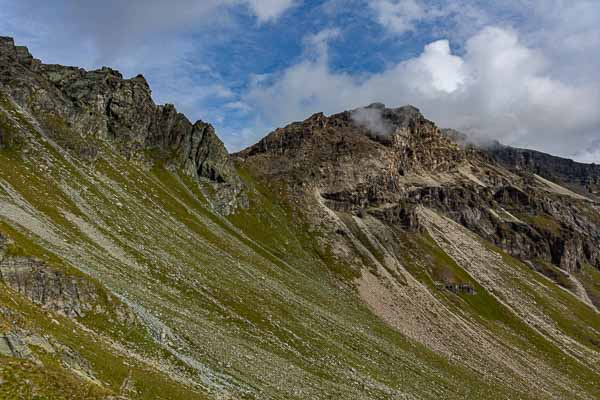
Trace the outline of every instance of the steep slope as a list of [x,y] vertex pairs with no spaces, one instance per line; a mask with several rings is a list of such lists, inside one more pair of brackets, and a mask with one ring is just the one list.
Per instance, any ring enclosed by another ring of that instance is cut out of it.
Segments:
[[[598,397],[598,344],[600,321],[598,313],[599,225],[598,203],[532,173],[517,174],[495,162],[489,155],[473,148],[461,149],[413,107],[389,109],[378,103],[364,108],[326,117],[321,113],[273,132],[257,144],[237,154],[238,163],[269,182],[301,209],[307,210],[307,218],[325,232],[320,245],[330,250],[349,278],[358,286],[358,293],[371,310],[399,332],[476,371],[486,371],[504,383],[544,398]],[[588,375],[587,394],[579,374]]]
[[[374,134],[365,128],[368,121],[349,112],[330,117],[319,115],[279,130],[231,160],[209,124],[191,123],[170,106],[155,106],[143,78],[124,79],[113,70],[90,71],[42,64],[8,39],[1,39],[0,54],[0,398],[180,399],[328,399],[598,398],[599,317],[591,304],[600,276],[592,250],[597,204],[547,182],[521,177],[453,144],[414,108],[390,110],[374,105],[389,132]],[[553,218],[537,201],[573,209],[556,233],[552,224],[547,240],[565,237],[565,252],[556,252],[548,240],[530,250],[531,232],[541,234]],[[529,250],[532,266],[554,272],[569,292],[488,241],[516,254],[516,249]],[[523,212],[518,189],[530,195],[532,224],[517,219],[509,205]],[[578,223],[583,211],[590,212],[589,222],[571,233],[570,217]],[[509,200],[495,194],[504,186]]]
[[[86,71],[80,68],[44,64],[33,58],[25,47],[15,46],[12,38],[0,37],[0,80],[4,95],[26,108],[49,138],[78,158],[91,162],[96,161],[98,145],[107,140],[126,158],[150,165],[158,161],[166,162],[168,167],[179,168],[192,177],[201,176],[220,182],[237,183],[236,175],[229,161],[226,149],[209,124],[199,121],[193,124],[171,105],[158,106],[152,101],[150,88],[143,76],[139,75],[131,79],[124,79],[119,72],[106,67],[93,71]],[[16,139],[7,132],[0,140],[6,146]]]
[[572,160],[554,156],[532,150],[515,148],[509,146],[495,145],[486,149],[489,154],[496,160],[508,168],[518,170],[522,170],[541,175],[545,178],[562,183],[586,194],[596,196],[600,195],[600,165],[579,163]]

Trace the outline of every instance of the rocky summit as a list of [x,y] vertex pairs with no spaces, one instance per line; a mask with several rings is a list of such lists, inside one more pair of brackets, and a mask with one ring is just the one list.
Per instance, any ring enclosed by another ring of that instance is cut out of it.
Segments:
[[110,67],[92,71],[43,63],[9,38],[0,36],[0,399],[600,399],[600,167],[497,144],[473,145],[459,132],[440,128],[413,106],[389,108],[379,103],[329,116],[320,113],[271,132],[256,144],[230,156],[212,126],[204,121],[191,122],[171,105],[156,105],[143,76],[127,79]]

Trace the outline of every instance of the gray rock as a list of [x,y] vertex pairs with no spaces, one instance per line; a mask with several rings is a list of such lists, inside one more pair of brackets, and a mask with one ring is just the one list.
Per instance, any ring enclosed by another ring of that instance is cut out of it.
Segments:
[[[310,213],[317,192],[324,204],[333,211],[364,217],[368,214],[394,229],[419,230],[420,225],[415,210],[422,206],[437,210],[521,260],[544,260],[570,273],[578,271],[585,263],[600,269],[600,224],[593,200],[566,194],[568,189],[553,191],[532,174],[546,175],[561,183],[582,183],[593,189],[599,173],[598,166],[581,164],[531,151],[503,148],[494,153],[471,146],[458,146],[456,142],[461,136],[447,130],[443,132],[411,106],[390,109],[376,103],[361,109],[345,112],[327,117],[319,113],[307,119],[276,130],[256,144],[237,154],[240,162],[267,182],[282,183],[295,203],[303,205]],[[374,133],[372,128],[384,126],[389,132],[384,135]],[[369,110],[360,118],[355,117],[359,110]]]
[[26,257],[8,257],[0,262],[0,278],[7,286],[26,297],[34,303],[44,308],[71,318],[82,317],[88,312],[92,311],[97,300],[98,295],[95,288],[83,278],[77,278],[69,276],[59,271],[50,268],[42,262]]
[[504,146],[497,143],[495,145],[486,147],[484,150],[495,160],[510,169],[522,172],[534,173],[542,176],[548,179],[562,183],[575,190],[586,194],[600,196],[600,165],[580,163],[572,160],[554,156],[533,150],[515,148],[508,146]]
[[0,37],[0,88],[22,107],[28,110],[42,122],[49,135],[64,147],[86,158],[95,157],[94,139],[110,141],[125,157],[153,162],[163,162],[173,167],[180,168],[193,177],[203,177],[213,181],[238,186],[240,182],[223,144],[210,124],[200,121],[193,124],[171,105],[157,106],[152,99],[150,87],[142,75],[126,80],[119,72],[107,67],[92,71],[79,68],[43,64],[33,58],[25,46],[15,46],[12,38]]
[[32,353],[28,347],[18,335],[12,334],[7,334],[0,337],[0,354],[11,357],[27,359],[32,357]]

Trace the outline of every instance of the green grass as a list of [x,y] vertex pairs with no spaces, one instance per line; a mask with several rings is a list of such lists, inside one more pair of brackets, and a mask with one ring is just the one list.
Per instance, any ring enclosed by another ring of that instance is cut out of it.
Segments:
[[549,233],[554,236],[560,235],[561,231],[561,224],[555,219],[550,216],[546,215],[541,215],[519,214],[518,217],[540,231]]
[[[118,292],[145,309],[172,329],[179,340],[173,347],[202,364],[208,372],[192,370],[155,343],[140,326],[115,323],[114,314],[119,303],[106,293],[100,301],[108,313],[91,313],[76,323],[41,310],[2,286],[0,290],[0,306],[19,311],[19,325],[49,335],[80,353],[90,364],[107,391],[115,395],[130,373],[139,393],[134,398],[205,398],[130,356],[119,354],[108,345],[106,339],[115,340],[141,355],[166,362],[185,376],[220,384],[221,371],[232,385],[250,390],[247,398],[299,399],[304,398],[390,398],[394,389],[428,398],[537,398],[524,394],[521,389],[488,378],[459,361],[450,360],[405,337],[376,317],[358,297],[352,285],[361,272],[333,255],[326,229],[310,225],[279,182],[260,182],[249,169],[238,168],[248,192],[250,207],[227,217],[216,214],[209,205],[218,193],[212,183],[193,179],[158,162],[149,171],[146,163],[127,160],[107,144],[98,144],[99,154],[94,163],[70,161],[46,142],[45,148],[54,161],[45,175],[30,169],[42,161],[39,155],[1,154],[0,179],[12,187],[59,231],[59,238],[77,247],[94,279],[87,277],[59,244],[51,246],[17,224],[0,219],[0,232],[14,241],[9,251],[14,255],[33,256],[70,275],[93,281],[101,293]],[[425,235],[397,234],[395,244],[405,266],[453,311],[466,313],[477,326],[497,331],[503,343],[521,351],[534,351],[554,363],[564,354],[526,326],[509,309],[501,304]],[[66,210],[91,225],[139,266],[139,270],[115,257],[65,217]],[[385,261],[383,253],[348,215],[340,215],[361,244],[381,263]],[[471,284],[477,292],[474,296],[452,294],[435,288],[435,282],[442,280]],[[57,139],[71,140],[69,127],[58,119],[46,122]],[[52,356],[39,355],[58,380],[71,374],[60,366]],[[86,388],[76,379],[74,393],[84,399]],[[81,203],[65,189],[65,184],[79,192]],[[590,371],[582,370],[580,381],[591,380]],[[36,132],[28,131],[31,138],[42,140]],[[8,330],[13,322],[3,321],[2,328]],[[150,152],[149,159],[163,157]],[[574,367],[569,361],[564,363],[566,369]],[[52,399],[52,389],[43,394]],[[565,372],[569,377],[581,371]],[[77,154],[76,145],[68,151]]]
[[0,379],[4,380],[0,387],[0,399],[48,400],[82,400],[103,399],[112,393],[93,384],[77,379],[74,375],[67,371],[55,360],[49,361],[44,366],[40,366],[31,361],[14,359],[0,355]]
[[594,267],[588,264],[584,264],[581,269],[576,275],[584,287],[590,299],[597,308],[600,308],[600,271]]
[[[54,358],[47,356],[44,368],[32,368],[31,363],[24,361],[13,360],[11,365],[21,366],[21,375],[31,380],[42,380],[45,373],[47,377],[47,384],[52,385],[47,389],[49,398],[62,398],[57,396],[75,396],[72,398],[84,398],[90,393],[104,396],[108,393],[118,394],[121,384],[130,374],[139,392],[135,397],[141,399],[204,399],[204,395],[198,394],[172,381],[146,365],[112,352],[106,342],[83,330],[67,318],[42,312],[39,308],[0,284],[0,306],[8,307],[18,312],[21,317],[21,327],[29,330],[42,332],[74,350],[90,363],[98,379],[107,385],[104,389],[87,384],[65,369]],[[21,379],[19,386],[10,390],[28,390]],[[60,391],[61,382],[65,385],[64,392]],[[5,385],[0,385],[1,391]]]

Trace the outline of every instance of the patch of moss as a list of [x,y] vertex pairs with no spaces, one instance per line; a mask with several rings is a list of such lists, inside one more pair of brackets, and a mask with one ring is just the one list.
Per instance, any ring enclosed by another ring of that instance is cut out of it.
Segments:
[[578,271],[576,275],[577,277],[584,287],[590,299],[595,306],[600,309],[600,271],[589,264],[585,263],[582,267],[580,271]]
[[560,286],[568,290],[574,291],[575,287],[573,283],[569,278],[567,274],[551,263],[541,259],[537,259],[533,261],[536,271],[547,277]]
[[543,215],[539,214],[535,215],[525,214],[519,214],[519,218],[531,225],[537,229],[543,232],[547,232],[555,236],[559,236],[561,232],[561,224],[555,219],[548,215]]

